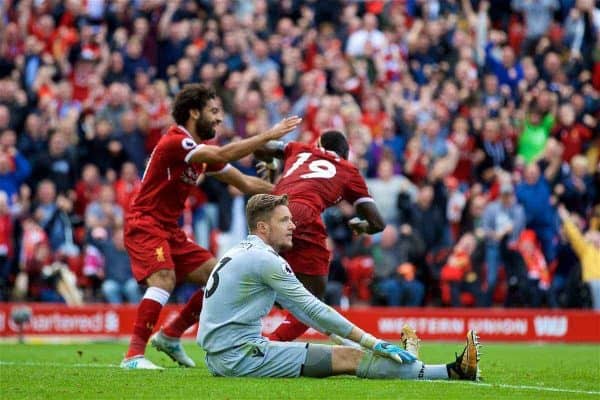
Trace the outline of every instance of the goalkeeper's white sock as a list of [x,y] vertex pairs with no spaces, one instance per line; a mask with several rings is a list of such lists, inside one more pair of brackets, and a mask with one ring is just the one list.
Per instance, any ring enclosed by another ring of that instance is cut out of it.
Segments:
[[361,360],[357,369],[357,376],[362,378],[379,379],[383,379],[434,380],[449,379],[449,373],[446,365],[427,365],[418,360],[412,363],[400,363],[385,357],[381,357],[367,351]]

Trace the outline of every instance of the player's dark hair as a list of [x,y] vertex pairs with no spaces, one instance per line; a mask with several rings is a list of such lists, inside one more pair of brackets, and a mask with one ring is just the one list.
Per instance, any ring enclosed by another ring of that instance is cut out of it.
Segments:
[[348,158],[349,146],[345,136],[342,132],[334,130],[330,130],[321,134],[320,141],[321,147],[327,150],[334,152],[346,160]]
[[269,219],[271,213],[277,206],[284,205],[288,206],[288,199],[287,195],[282,195],[280,196],[268,194],[256,194],[249,199],[246,208],[246,217],[249,230],[251,233],[256,228],[259,221],[265,221]]
[[172,115],[176,123],[180,125],[185,125],[189,117],[189,110],[196,109],[200,111],[204,108],[209,100],[215,98],[216,94],[214,90],[200,84],[186,84],[183,88],[176,96],[172,108]]

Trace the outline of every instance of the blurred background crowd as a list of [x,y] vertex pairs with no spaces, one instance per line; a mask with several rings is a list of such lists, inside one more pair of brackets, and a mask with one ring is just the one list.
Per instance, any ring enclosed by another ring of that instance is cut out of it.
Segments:
[[[148,155],[172,122],[169,113],[173,97],[185,83],[200,82],[217,89],[225,115],[217,140],[225,143],[262,132],[285,116],[295,114],[304,117],[303,127],[284,139],[313,143],[323,129],[335,128],[345,132],[351,145],[351,160],[361,170],[388,226],[380,236],[354,238],[346,224],[353,215],[352,206],[344,203],[324,213],[333,255],[327,301],[334,305],[463,306],[600,307],[600,39],[600,4],[593,0],[395,0],[391,1],[315,0],[0,0],[0,300],[133,303],[141,298],[123,246],[123,216],[140,181]],[[207,176],[190,199],[181,222],[190,237],[217,254],[245,236],[244,195]],[[245,173],[254,173],[255,160],[250,156],[236,163]],[[171,299],[183,302],[192,289],[183,287]]]

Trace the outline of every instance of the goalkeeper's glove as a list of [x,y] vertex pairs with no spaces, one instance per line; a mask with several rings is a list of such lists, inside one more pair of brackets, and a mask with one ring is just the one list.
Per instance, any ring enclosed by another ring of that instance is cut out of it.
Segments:
[[368,333],[364,333],[360,340],[361,346],[371,350],[377,355],[389,358],[401,363],[411,363],[417,360],[415,356],[400,347],[376,338]]
[[276,174],[279,168],[280,164],[279,159],[273,158],[271,162],[259,161],[256,166],[257,173],[262,179],[268,181],[272,181]]
[[354,217],[348,221],[348,224],[352,230],[353,231],[358,235],[365,233],[368,231],[369,225],[368,221],[361,219],[358,217]]

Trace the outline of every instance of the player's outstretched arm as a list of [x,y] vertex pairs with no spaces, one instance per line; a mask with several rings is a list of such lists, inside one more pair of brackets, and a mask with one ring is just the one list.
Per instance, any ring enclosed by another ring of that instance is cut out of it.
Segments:
[[260,147],[272,140],[276,140],[288,133],[292,131],[301,123],[302,119],[296,116],[292,116],[284,119],[267,131],[251,137],[235,142],[233,142],[221,147],[213,146],[203,146],[193,153],[190,159],[191,162],[198,163],[214,163],[216,162],[225,163],[237,160],[247,155],[252,153]]
[[269,193],[272,191],[274,185],[259,178],[247,175],[244,174],[235,167],[230,167],[221,173],[213,175],[214,177],[223,182],[235,187],[244,193],[248,194]]
[[385,227],[385,223],[378,210],[376,204],[372,200],[367,202],[363,202],[356,205],[356,211],[359,217],[350,220],[349,225],[352,230],[358,234],[366,233],[371,234],[381,232]]

